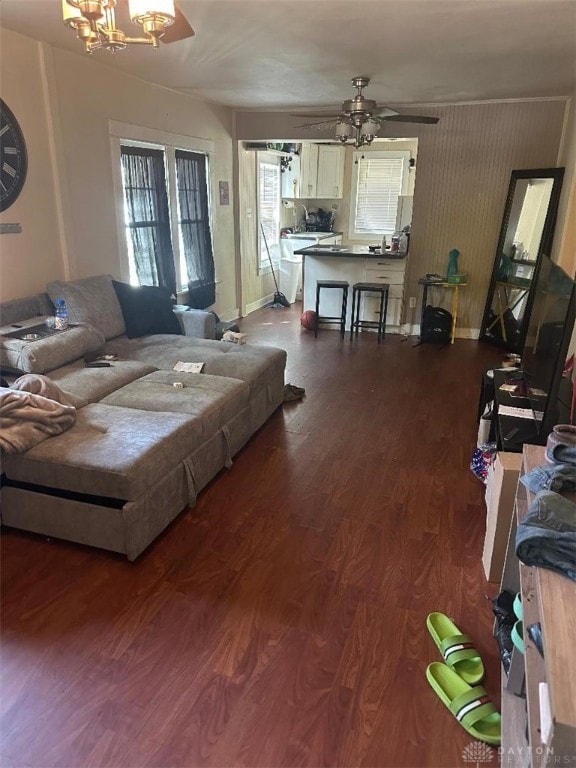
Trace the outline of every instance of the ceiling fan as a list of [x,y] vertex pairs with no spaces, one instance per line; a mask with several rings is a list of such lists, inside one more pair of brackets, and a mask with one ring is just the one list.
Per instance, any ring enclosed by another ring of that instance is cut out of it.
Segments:
[[[158,49],[159,42],[172,43],[194,36],[194,30],[173,0],[62,0],[63,23],[74,31],[83,42],[88,53],[103,48],[114,52],[125,48],[130,44],[148,44]],[[134,24],[141,25],[143,37],[131,37],[117,26],[116,17],[117,12],[122,24],[130,19]]]
[[362,90],[370,83],[370,78],[364,76],[352,77],[351,84],[358,90],[353,99],[342,101],[341,112],[322,112],[316,113],[304,112],[291,114],[298,117],[323,118],[320,122],[306,123],[295,128],[313,128],[322,129],[334,125],[336,129],[336,136],[343,144],[352,139],[356,147],[370,144],[374,139],[383,122],[396,122],[430,124],[437,124],[440,118],[420,115],[404,115],[386,106],[379,105],[373,100],[365,98]]

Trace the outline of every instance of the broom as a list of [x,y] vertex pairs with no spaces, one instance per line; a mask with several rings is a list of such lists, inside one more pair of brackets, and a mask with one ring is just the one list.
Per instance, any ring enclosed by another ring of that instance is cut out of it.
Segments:
[[273,301],[269,306],[272,308],[280,308],[289,307],[290,303],[284,294],[280,292],[273,265],[262,222],[260,222],[260,226],[270,264],[275,286],[276,290],[274,294]]

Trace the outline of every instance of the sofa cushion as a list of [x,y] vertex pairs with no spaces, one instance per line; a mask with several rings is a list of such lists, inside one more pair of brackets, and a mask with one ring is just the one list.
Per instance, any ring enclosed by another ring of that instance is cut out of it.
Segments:
[[286,361],[286,351],[270,347],[234,344],[222,341],[217,341],[181,336],[155,335],[132,340],[123,337],[107,342],[106,351],[118,354],[120,358],[152,363],[162,370],[171,370],[177,361],[188,362],[205,362],[203,373],[237,379],[246,382],[252,390],[258,390],[263,386],[279,371],[284,369]]
[[[229,422],[248,404],[250,393],[248,385],[238,380],[217,376],[169,371],[157,371],[139,379],[117,390],[102,400],[104,404],[156,411],[172,411],[191,414],[198,417],[202,426],[202,437],[207,439]],[[183,389],[173,388],[175,382],[183,384]]]
[[113,280],[113,286],[120,303],[128,338],[135,338],[151,334],[181,334],[181,327],[173,310],[173,305],[170,289],[159,286],[134,286]]
[[131,382],[156,370],[155,366],[149,364],[127,360],[111,362],[110,367],[94,368],[86,368],[83,362],[79,361],[51,372],[50,376],[72,400],[76,407],[80,407],[79,402],[85,405],[90,402],[97,402],[111,393]]
[[76,424],[68,431],[45,441],[22,455],[6,456],[3,462],[3,469],[9,479],[74,492],[130,501],[138,499],[160,478],[167,474],[192,453],[201,441],[201,426],[199,420],[187,414],[152,412],[95,403],[78,411]]
[[[28,373],[44,373],[49,372],[74,360],[81,358],[86,354],[102,348],[105,340],[101,333],[91,326],[70,327],[66,331],[55,332],[35,340],[19,339],[6,336],[0,337],[0,366],[15,368]],[[32,334],[34,328],[28,329]]]
[[65,299],[70,323],[87,323],[97,328],[108,339],[122,335],[125,331],[125,325],[120,304],[112,284],[113,278],[109,274],[85,278],[74,282],[55,281],[48,284],[47,291],[53,303],[59,298]]
[[47,294],[43,293],[22,298],[2,302],[0,306],[0,325],[5,326],[32,318],[37,318],[38,322],[42,322],[46,317],[54,314],[54,308]]

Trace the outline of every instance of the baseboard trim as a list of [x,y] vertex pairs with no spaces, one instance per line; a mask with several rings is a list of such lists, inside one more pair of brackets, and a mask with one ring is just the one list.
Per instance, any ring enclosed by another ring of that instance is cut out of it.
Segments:
[[273,294],[269,295],[261,298],[254,302],[252,302],[246,305],[246,315],[250,314],[255,311],[271,303],[274,297]]
[[240,316],[240,312],[239,308],[236,308],[226,311],[219,315],[221,320],[227,322],[231,322],[237,320]]
[[[479,340],[480,329],[476,328],[459,328],[457,327],[455,331],[455,338],[458,339]],[[402,334],[409,336],[420,336],[420,324],[404,324],[402,327]]]

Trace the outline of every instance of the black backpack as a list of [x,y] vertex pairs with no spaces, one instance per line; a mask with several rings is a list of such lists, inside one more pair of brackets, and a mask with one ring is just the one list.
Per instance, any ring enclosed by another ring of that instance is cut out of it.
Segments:
[[446,310],[440,307],[434,307],[427,305],[424,310],[420,332],[420,339],[421,343],[440,343],[445,344],[450,342],[452,325],[452,314]]

